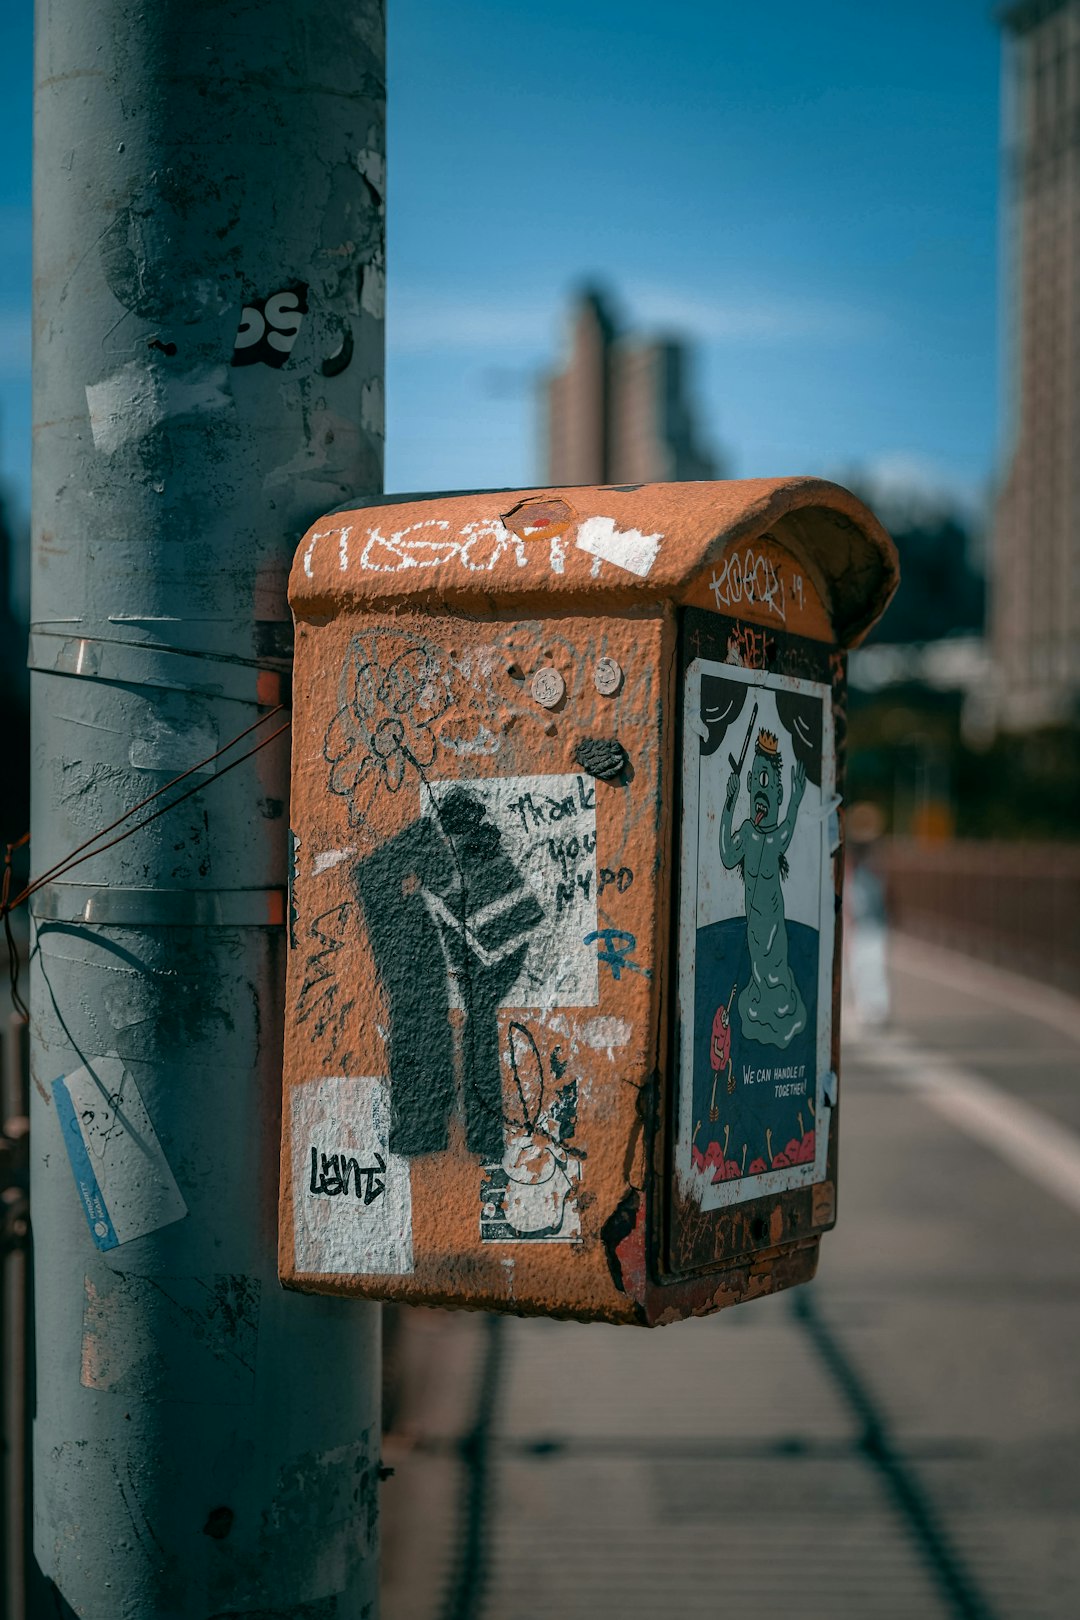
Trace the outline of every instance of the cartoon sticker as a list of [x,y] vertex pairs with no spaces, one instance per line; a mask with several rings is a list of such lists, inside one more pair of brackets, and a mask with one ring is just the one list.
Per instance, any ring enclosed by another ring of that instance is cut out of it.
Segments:
[[514,1111],[501,1160],[484,1167],[481,1189],[481,1237],[484,1242],[569,1241],[580,1237],[580,1217],[576,1199],[586,1153],[575,1140],[579,1077],[565,1078],[566,1063],[560,1058],[560,1044],[549,1045],[546,1060],[532,1030],[522,1022],[511,1021],[507,1031],[506,1058],[512,1077],[511,1106]]
[[829,815],[836,803],[830,691],[824,684],[697,659],[686,671],[679,943],[680,1093],[678,1166],[681,1184],[707,1210],[820,1180],[824,1175],[829,1113],[822,1086],[829,1067],[834,914]]
[[106,1251],[184,1218],[188,1211],[136,1085],[118,1056],[98,1059],[53,1082],[52,1091],[67,1150],[90,1231],[98,1250]]

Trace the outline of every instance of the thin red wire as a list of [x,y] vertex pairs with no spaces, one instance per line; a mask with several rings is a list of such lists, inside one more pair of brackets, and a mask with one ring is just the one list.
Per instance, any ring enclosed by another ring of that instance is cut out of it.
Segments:
[[[127,810],[115,820],[77,846],[64,857],[33,880],[11,904],[13,908],[18,906],[36,889],[52,878],[63,868],[67,868],[74,857],[166,792],[216,760],[285,707],[279,703],[273,707],[216,751],[169,781]],[[29,834],[26,834],[14,848],[29,840]]]
[[[106,843],[98,845],[64,864],[58,865],[26,887],[16,899],[13,906],[21,903],[48,879],[64,875],[75,867],[118,844],[205,788],[254,755],[289,729],[292,721],[287,721],[247,752],[225,765],[206,782],[196,784],[167,804],[162,806]],[[149,803],[154,795],[142,802]]]

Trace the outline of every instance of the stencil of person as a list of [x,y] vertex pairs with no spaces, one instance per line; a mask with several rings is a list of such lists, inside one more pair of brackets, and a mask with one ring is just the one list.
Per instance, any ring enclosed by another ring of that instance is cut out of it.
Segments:
[[790,806],[782,824],[778,819],[784,796],[782,776],[783,761],[776,735],[763,727],[758,733],[752,765],[745,781],[751,797],[751,815],[737,830],[733,828],[733,813],[740,786],[738,771],[733,771],[728,780],[719,838],[721,860],[728,869],[740,868],[743,881],[751,979],[738,998],[738,1009],[744,1038],[784,1049],[807,1026],[806,1007],[790,967],[782,880],[789,870],[785,852],[791,843],[806,784],[806,770],[800,761],[793,771]]
[[459,1039],[468,1150],[491,1162],[501,1158],[505,1144],[498,1024],[498,1006],[520,973],[531,936],[544,911],[503,847],[501,836],[478,795],[456,785],[424,815],[357,864],[354,875],[379,975],[389,1003],[390,1151],[407,1156],[445,1150],[454,1091],[454,1044],[450,1018],[450,980],[454,980],[466,1015]]

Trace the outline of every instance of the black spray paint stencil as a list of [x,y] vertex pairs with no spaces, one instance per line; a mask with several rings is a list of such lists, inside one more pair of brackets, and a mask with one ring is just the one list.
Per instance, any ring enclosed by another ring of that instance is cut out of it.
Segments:
[[232,366],[240,366],[262,363],[280,369],[289,357],[308,309],[306,284],[297,282],[270,295],[262,300],[255,300],[243,307],[232,356]]

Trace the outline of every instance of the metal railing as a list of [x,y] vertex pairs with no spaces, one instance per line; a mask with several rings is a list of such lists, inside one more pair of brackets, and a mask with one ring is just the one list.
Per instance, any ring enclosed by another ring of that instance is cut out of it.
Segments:
[[906,839],[884,840],[874,855],[874,864],[886,882],[890,923],[910,935],[944,945],[1080,996],[1080,846],[963,841],[930,844]]

